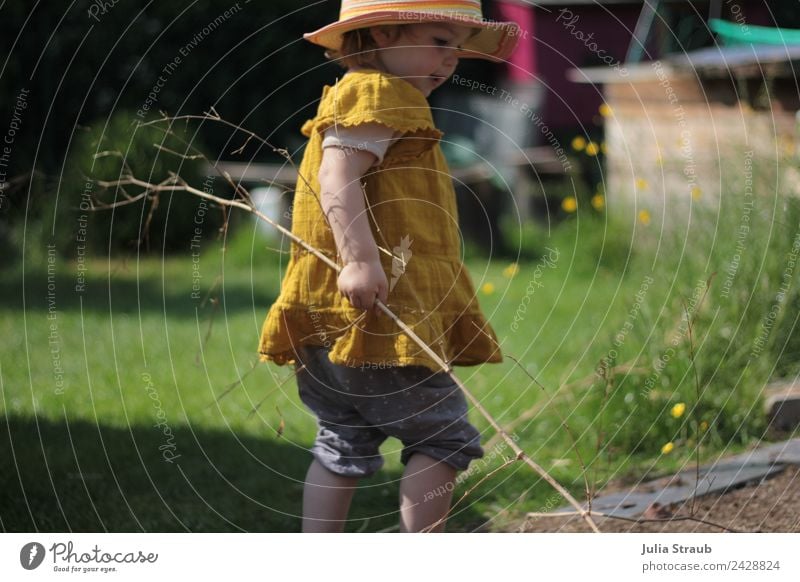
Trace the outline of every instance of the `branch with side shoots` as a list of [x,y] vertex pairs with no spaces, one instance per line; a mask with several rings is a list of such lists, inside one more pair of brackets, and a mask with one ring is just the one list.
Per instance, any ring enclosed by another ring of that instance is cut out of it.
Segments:
[[[167,179],[155,185],[129,174],[112,181],[96,181],[101,187],[123,189],[127,186],[142,188],[142,192],[135,196],[125,194],[127,199],[115,203],[99,205],[100,208],[108,208],[145,199],[157,200],[159,193],[182,191],[225,207],[240,209],[271,225],[294,242],[318,258],[338,273],[343,268],[320,251],[258,210],[253,203],[249,193],[241,184],[235,183],[228,174],[219,172],[233,188],[240,199],[225,199],[188,185],[180,176],[173,174]],[[571,494],[546,471],[523,451],[478,400],[461,382],[455,375],[452,367],[446,362],[409,327],[382,302],[376,298],[375,302],[378,308],[393,321],[448,374],[474,406],[515,453],[514,459],[523,461],[565,498],[594,532],[601,533],[588,510],[583,508]],[[295,166],[285,149],[276,148],[255,134],[223,119],[213,110],[202,116],[193,115],[165,118],[143,124],[170,123],[182,119],[192,119],[222,123],[247,135],[247,140],[242,147],[253,139],[283,156],[291,164]],[[298,172],[300,178],[310,190],[314,192],[307,180]],[[189,158],[183,154],[160,148],[180,156]]]

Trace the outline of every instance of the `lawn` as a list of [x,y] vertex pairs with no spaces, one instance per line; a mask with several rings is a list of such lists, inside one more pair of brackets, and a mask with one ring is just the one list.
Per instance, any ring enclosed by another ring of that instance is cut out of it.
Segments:
[[[0,430],[0,528],[8,531],[299,531],[302,486],[316,423],[298,399],[291,368],[257,363],[256,346],[261,323],[280,286],[280,255],[243,234],[223,257],[218,242],[204,241],[201,254],[75,262],[75,257],[44,259],[7,268],[2,279],[0,382],[5,427]],[[591,483],[675,470],[689,462],[699,440],[704,458],[724,450],[734,452],[760,436],[757,405],[763,379],[755,373],[720,372],[725,356],[751,341],[746,329],[715,333],[742,308],[726,307],[713,286],[688,334],[680,318],[699,281],[724,264],[678,263],[661,238],[650,247],[601,223],[573,220],[573,224],[549,235],[538,256],[516,262],[470,257],[466,263],[478,290],[478,298],[508,356],[503,364],[456,368],[457,375],[504,426],[531,410],[512,430],[520,446],[582,500],[584,488],[581,464],[588,466]],[[486,457],[456,490],[454,499],[479,484],[454,510],[447,530],[500,529],[526,512],[561,507],[565,502],[527,467],[516,463],[481,482],[509,450],[492,442]],[[396,527],[400,465],[398,440],[384,443],[385,468],[363,483],[355,498],[348,531],[379,531]],[[484,444],[493,436],[487,422],[472,409],[470,418],[482,431]],[[658,366],[675,333],[680,337],[670,361]],[[604,376],[596,371],[603,360],[616,372]],[[688,404],[686,415],[669,414],[679,402]],[[661,248],[654,254],[630,252],[631,248]],[[762,305],[746,321],[761,322]],[[736,283],[746,290],[750,284],[743,274]]]

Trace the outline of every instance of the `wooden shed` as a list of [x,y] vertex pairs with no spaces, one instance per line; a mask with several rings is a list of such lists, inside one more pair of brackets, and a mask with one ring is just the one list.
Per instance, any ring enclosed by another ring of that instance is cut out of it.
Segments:
[[[605,137],[607,150],[605,183],[609,198],[638,196],[652,207],[713,200],[742,174],[742,170],[755,163],[778,165],[779,161],[794,155],[797,138],[797,113],[800,108],[797,67],[800,63],[800,45],[760,45],[715,46],[650,62],[629,65],[629,75],[623,79],[604,68],[575,69],[568,75],[573,82],[600,86],[613,113],[605,120]],[[781,176],[789,187],[797,189],[798,181],[793,165],[781,164]]]

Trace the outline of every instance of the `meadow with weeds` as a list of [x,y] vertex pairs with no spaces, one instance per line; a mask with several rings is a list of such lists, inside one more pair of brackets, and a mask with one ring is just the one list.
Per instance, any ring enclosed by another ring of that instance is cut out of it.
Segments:
[[[29,251],[37,257],[3,267],[0,331],[5,341],[0,360],[2,428],[2,528],[7,531],[299,531],[303,481],[316,428],[314,420],[298,399],[291,368],[257,363],[256,346],[262,319],[278,292],[286,258],[244,220],[225,244],[212,240],[163,257],[130,254],[87,260],[79,271],[74,249],[51,254],[45,245]],[[675,213],[667,200],[661,208],[610,197],[563,206],[563,219],[549,228],[537,223],[512,226],[504,235],[526,244],[525,261],[471,256],[465,261],[506,357],[502,364],[456,368],[457,374],[525,451],[579,498],[612,480],[639,480],[744,449],[766,436],[761,400],[768,381],[796,376],[800,367],[799,296],[800,202],[774,189],[775,177],[753,163],[753,177],[731,179],[718,201],[694,192]],[[469,418],[482,430],[486,456],[460,477],[448,531],[500,530],[525,513],[564,506],[556,492],[519,462],[483,479],[511,453],[474,410]],[[355,498],[347,531],[378,531],[396,528],[400,443],[391,439],[384,444],[385,469],[363,483]]]

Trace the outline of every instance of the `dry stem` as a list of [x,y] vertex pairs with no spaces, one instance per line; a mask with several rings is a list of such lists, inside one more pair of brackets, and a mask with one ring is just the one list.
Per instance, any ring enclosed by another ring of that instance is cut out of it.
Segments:
[[[270,224],[294,242],[314,255],[338,273],[342,267],[311,245],[258,210],[251,201],[249,194],[240,184],[234,184],[234,189],[245,201],[225,199],[192,187],[177,175],[173,174],[171,178],[158,184],[152,184],[129,175],[114,181],[96,181],[99,185],[108,188],[124,188],[124,186],[136,186],[145,190],[136,197],[127,196],[121,203],[127,204],[143,198],[157,199],[158,193],[184,191],[222,206],[241,209]],[[573,506],[594,532],[601,533],[588,511],[583,509],[571,494],[546,471],[523,451],[478,400],[460,381],[455,375],[451,366],[446,362],[382,302],[376,298],[374,303],[388,316],[434,360],[451,378],[460,388],[473,405],[510,447],[516,453],[515,460],[522,460],[554,488]],[[185,118],[220,122],[244,132],[248,135],[248,140],[256,139],[271,147],[268,143],[254,134],[232,123],[223,120],[212,110],[213,115],[209,114],[202,116],[185,116],[174,118],[164,118],[158,121],[168,121]],[[104,205],[105,208],[114,207],[115,203]],[[226,176],[227,181],[232,184],[230,177]],[[272,147],[276,151],[285,151]]]

